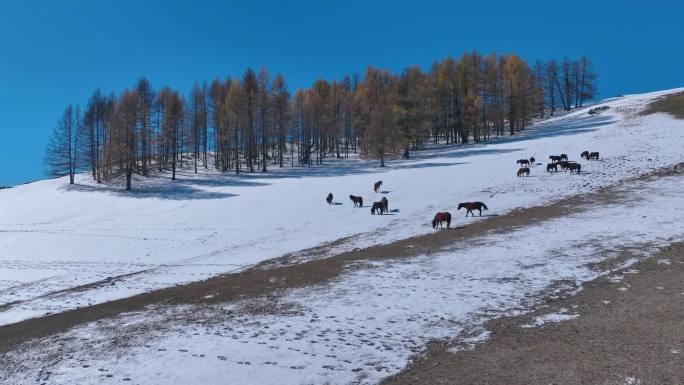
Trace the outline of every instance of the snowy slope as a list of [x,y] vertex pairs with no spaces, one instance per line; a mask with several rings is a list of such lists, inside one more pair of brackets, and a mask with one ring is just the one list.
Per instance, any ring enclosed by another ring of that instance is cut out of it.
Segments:
[[[590,116],[585,109],[540,123],[523,135],[488,144],[436,149],[415,154],[414,160],[393,162],[385,169],[376,168],[374,162],[348,161],[341,167],[323,167],[310,170],[287,170],[243,176],[183,175],[176,183],[160,178],[144,181],[145,185],[132,194],[92,184],[87,175],[78,177],[79,186],[68,187],[63,180],[46,180],[0,191],[0,304],[13,304],[0,310],[0,325],[73,308],[247,268],[259,262],[356,234],[355,240],[344,244],[343,248],[360,247],[433,231],[428,223],[436,211],[451,210],[457,226],[470,221],[455,212],[458,201],[485,200],[492,214],[503,214],[516,208],[549,203],[566,196],[590,191],[682,160],[684,145],[684,123],[665,115],[637,116],[637,112],[653,98],[681,89],[612,99],[604,103],[612,108],[598,115]],[[515,160],[532,156],[545,163],[549,154],[567,153],[576,161],[583,150],[600,151],[603,159],[597,162],[583,162],[583,175],[547,174],[542,166],[534,167],[530,178],[515,178]],[[387,195],[393,216],[371,216],[368,208],[354,209],[347,195],[363,195],[366,205]],[[383,179],[386,194],[373,194],[372,183]],[[327,206],[323,198],[331,191],[340,205]],[[115,276],[114,282],[91,284]],[[75,292],[67,289],[90,284]]]
[[[586,265],[604,260],[626,250],[637,250],[640,258],[684,235],[684,192],[680,175],[630,183],[619,192],[625,199],[563,217],[538,223],[504,234],[485,234],[474,242],[457,245],[452,251],[396,261],[376,262],[366,268],[345,273],[328,284],[289,291],[273,306],[281,311],[263,314],[251,311],[252,301],[157,308],[95,322],[27,344],[5,356],[5,369],[0,364],[0,377],[15,385],[36,383],[57,384],[178,384],[373,384],[405,367],[411,357],[433,339],[449,339],[465,332],[475,337],[455,339],[468,344],[484,342],[489,333],[480,327],[484,321],[507,314],[519,314],[553,283],[564,282],[560,289],[574,291],[585,281],[597,278],[601,273]],[[582,317],[573,308],[537,317],[526,328]],[[608,277],[619,293],[631,288],[615,274]],[[643,207],[668,208],[654,212],[644,212]],[[632,257],[616,268],[627,266],[635,261]],[[253,302],[269,302],[265,298]]]

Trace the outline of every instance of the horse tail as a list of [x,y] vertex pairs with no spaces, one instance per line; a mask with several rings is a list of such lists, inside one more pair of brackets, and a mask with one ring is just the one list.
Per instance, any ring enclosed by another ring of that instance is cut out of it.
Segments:
[[482,206],[484,210],[488,210],[488,208],[485,203],[482,202]]

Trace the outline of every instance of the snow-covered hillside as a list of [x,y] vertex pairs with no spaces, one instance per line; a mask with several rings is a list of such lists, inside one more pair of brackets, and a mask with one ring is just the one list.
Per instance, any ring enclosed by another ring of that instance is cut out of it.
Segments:
[[[63,179],[41,181],[0,191],[0,306],[0,325],[127,296],[162,287],[203,279],[223,273],[239,271],[259,262],[357,234],[334,251],[387,242],[433,231],[428,223],[436,211],[452,211],[457,226],[474,220],[455,212],[458,201],[482,200],[491,208],[486,214],[502,214],[520,207],[547,204],[564,197],[590,191],[684,160],[684,122],[660,114],[640,117],[637,112],[653,98],[682,89],[614,98],[603,103],[611,109],[593,116],[584,109],[536,125],[525,134],[487,144],[435,149],[416,153],[413,160],[392,162],[382,170],[374,162],[354,161],[308,170],[289,170],[241,176],[207,174],[183,175],[175,182],[160,178],[144,181],[139,190],[130,193],[92,184],[87,175],[79,176],[77,186],[68,186]],[[601,161],[583,161],[582,174],[546,173],[544,166],[534,166],[530,178],[516,178],[516,159],[534,157],[545,165],[550,154],[566,153],[576,161],[583,150],[600,151]],[[392,215],[372,216],[368,207],[354,208],[347,195],[362,195],[366,206],[386,195]],[[373,193],[372,184],[383,179],[382,193]],[[336,205],[326,205],[324,197],[332,191]],[[89,285],[113,277],[104,285]]]

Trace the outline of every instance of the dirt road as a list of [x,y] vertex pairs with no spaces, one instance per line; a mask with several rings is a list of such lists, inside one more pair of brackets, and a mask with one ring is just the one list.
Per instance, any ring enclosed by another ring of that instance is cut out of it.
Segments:
[[[684,241],[672,245],[657,255],[628,268],[587,284],[579,295],[563,299],[548,299],[544,308],[524,316],[496,319],[486,323],[485,328],[491,332],[491,339],[473,349],[454,352],[449,342],[435,342],[428,349],[426,355],[413,362],[404,372],[386,380],[383,384],[569,384],[684,384],[684,262]],[[538,327],[524,327],[534,323],[535,317],[560,313],[579,317],[558,323],[547,323]]]

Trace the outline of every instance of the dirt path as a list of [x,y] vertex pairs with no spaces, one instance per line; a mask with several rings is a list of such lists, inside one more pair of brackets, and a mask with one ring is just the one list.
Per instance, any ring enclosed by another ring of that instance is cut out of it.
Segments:
[[[413,362],[405,371],[384,381],[383,384],[527,384],[684,384],[684,270],[684,241],[672,245],[655,256],[630,267],[619,273],[587,283],[579,295],[547,302],[548,307],[524,316],[496,319],[488,322],[484,327],[491,332],[491,339],[473,349],[452,353],[448,342],[436,342],[429,346],[426,355]],[[526,328],[520,326],[532,324],[536,316],[562,311],[580,316],[561,323],[547,323],[540,327]]]
[[[610,203],[624,198],[625,190],[634,180],[628,180],[619,185],[602,189],[593,193],[566,199],[550,205],[514,211],[505,215],[492,217],[463,227],[410,238],[397,242],[339,254],[333,257],[285,266],[269,261],[241,273],[230,274],[195,283],[163,289],[131,297],[0,327],[0,351],[7,351],[18,344],[34,338],[61,332],[77,325],[137,310],[153,304],[177,303],[225,302],[248,298],[273,296],[285,290],[324,283],[347,270],[359,267],[356,261],[385,259],[398,259],[445,251],[457,247],[464,242],[474,240],[485,233],[503,233],[534,223],[559,217],[593,207],[597,202]],[[684,175],[684,167],[680,165],[637,178],[642,180],[667,175]],[[333,245],[306,251],[312,255],[328,252]],[[283,260],[287,264],[287,255]]]

